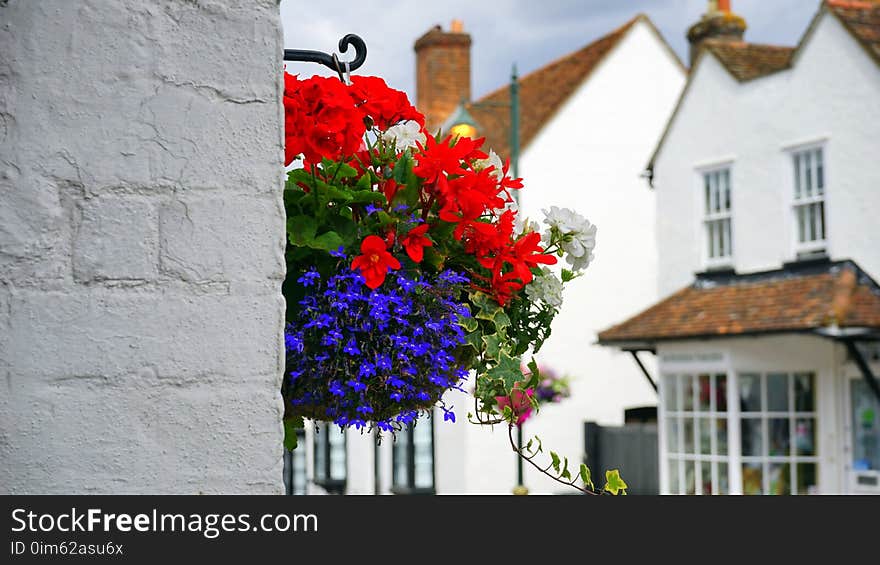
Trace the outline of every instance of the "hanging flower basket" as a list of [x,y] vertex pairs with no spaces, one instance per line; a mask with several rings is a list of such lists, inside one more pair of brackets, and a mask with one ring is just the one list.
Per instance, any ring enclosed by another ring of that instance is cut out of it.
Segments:
[[[532,360],[526,380],[519,361],[528,353],[536,353],[549,334],[551,323],[560,306],[562,285],[578,277],[592,260],[596,228],[573,211],[553,207],[545,213],[543,233],[537,223],[519,220],[512,192],[524,186],[494,152],[483,150],[484,139],[434,135],[425,130],[425,120],[404,95],[376,77],[353,77],[350,85],[332,78],[314,77],[303,80],[285,73],[286,164],[296,163],[288,175],[284,198],[288,221],[287,276],[283,288],[288,307],[285,335],[288,365],[282,390],[286,403],[286,418],[303,417],[334,422],[342,427],[373,428],[394,433],[436,406],[448,421],[456,421],[452,406],[447,405],[443,395],[472,379],[475,420],[480,423],[515,423],[524,410],[523,401],[538,404],[533,395],[511,396],[538,385],[542,376]],[[593,488],[581,470],[585,493]],[[563,257],[567,268],[550,269]]]

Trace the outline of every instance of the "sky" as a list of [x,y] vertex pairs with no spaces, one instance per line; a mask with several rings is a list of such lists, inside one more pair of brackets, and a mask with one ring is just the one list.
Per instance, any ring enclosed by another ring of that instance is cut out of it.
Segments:
[[[688,59],[687,29],[706,11],[707,0],[441,0],[432,2],[413,0],[359,0],[355,2],[316,2],[312,0],[281,0],[281,11],[285,48],[338,52],[338,39],[349,33],[355,33],[365,40],[368,50],[366,62],[355,74],[381,76],[391,87],[406,91],[415,101],[415,56],[412,46],[416,39],[436,24],[448,30],[452,19],[462,19],[465,31],[471,34],[472,96],[476,99],[508,82],[512,65],[516,64],[521,76],[580,48],[620,26],[640,12],[648,15],[683,61]],[[748,26],[745,37],[750,42],[789,45],[796,44],[818,8],[820,0],[732,0],[732,10],[745,18]],[[316,64],[295,63],[286,65],[288,72],[305,76],[333,73]],[[341,61],[350,60],[354,53],[340,54]]]

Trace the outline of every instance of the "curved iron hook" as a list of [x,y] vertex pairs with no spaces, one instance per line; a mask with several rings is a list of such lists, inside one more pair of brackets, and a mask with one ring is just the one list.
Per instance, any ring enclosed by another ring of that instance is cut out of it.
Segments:
[[[323,52],[310,50],[284,49],[284,61],[311,62],[318,63],[336,72],[341,71],[334,60],[334,56]],[[355,53],[355,58],[347,63],[347,71],[353,71],[362,66],[365,61],[367,53],[367,48],[365,43],[362,38],[355,34],[347,34],[340,40],[338,45],[340,52],[347,52],[350,45],[354,47]],[[344,61],[339,63],[346,64]]]

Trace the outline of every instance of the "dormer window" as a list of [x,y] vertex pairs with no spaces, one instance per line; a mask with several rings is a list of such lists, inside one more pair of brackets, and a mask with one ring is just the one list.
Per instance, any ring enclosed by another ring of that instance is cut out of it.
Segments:
[[792,155],[794,171],[794,189],[793,199],[795,252],[800,257],[824,252],[826,248],[825,197],[826,182],[823,149],[819,147],[795,152]]
[[721,168],[703,173],[704,203],[704,229],[706,245],[705,250],[706,264],[707,268],[731,267],[733,261],[732,230],[732,206],[731,177],[729,168]]

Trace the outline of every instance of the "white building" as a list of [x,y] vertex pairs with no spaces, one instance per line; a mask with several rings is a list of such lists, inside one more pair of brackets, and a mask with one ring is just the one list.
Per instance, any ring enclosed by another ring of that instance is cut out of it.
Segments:
[[744,22],[729,11],[729,2],[721,3],[690,31],[697,57],[683,94],[649,165],[657,200],[658,288],[664,299],[634,317],[600,334],[601,343],[625,350],[653,351],[658,355],[661,379],[660,440],[661,485],[663,493],[880,493],[880,388],[875,377],[880,373],[880,230],[876,227],[880,213],[880,1],[824,1],[799,44],[792,49],[743,43]]
[[[655,194],[645,189],[641,175],[646,157],[657,143],[684,84],[687,71],[647,17],[639,15],[611,33],[519,79],[521,112],[519,172],[527,185],[520,195],[522,214],[540,221],[542,209],[556,204],[578,210],[599,226],[597,257],[585,276],[569,285],[551,337],[538,355],[539,361],[572,378],[572,396],[558,404],[547,406],[524,426],[525,435],[538,434],[546,446],[570,458],[574,469],[584,458],[584,421],[622,424],[625,407],[656,405],[657,395],[627,354],[596,345],[597,331],[656,301],[657,252],[654,240]],[[472,398],[460,393],[454,401],[457,423],[436,422],[414,427],[415,449],[406,449],[406,437],[384,443],[375,451],[371,437],[347,432],[347,467],[338,462],[337,477],[345,476],[345,493],[404,492],[410,489],[441,493],[509,493],[517,483],[515,458],[504,425],[491,429],[468,423],[466,413],[474,411]],[[470,37],[456,21],[448,33],[436,26],[417,41],[418,107],[426,113],[430,128],[442,124],[470,94]],[[507,84],[466,107],[477,123],[477,135],[487,137],[486,146],[506,157],[509,153],[509,91]],[[299,453],[299,485],[310,485],[315,476],[315,442],[309,429],[305,436],[308,451]],[[527,468],[524,482],[531,492],[572,492]],[[335,432],[323,435],[339,442],[336,461],[342,461],[342,435]]]

